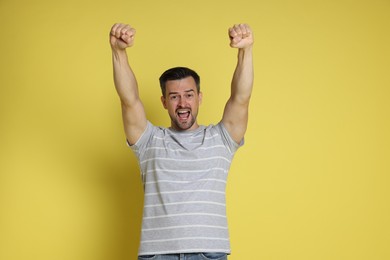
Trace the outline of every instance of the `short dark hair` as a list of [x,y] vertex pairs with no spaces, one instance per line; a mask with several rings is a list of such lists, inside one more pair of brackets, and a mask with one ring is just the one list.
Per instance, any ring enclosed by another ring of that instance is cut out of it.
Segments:
[[176,80],[183,79],[188,77],[192,77],[195,81],[198,94],[200,93],[200,78],[198,74],[193,70],[186,67],[175,67],[165,71],[160,77],[159,80],[162,93],[162,94],[165,98],[166,86],[166,82],[170,80]]

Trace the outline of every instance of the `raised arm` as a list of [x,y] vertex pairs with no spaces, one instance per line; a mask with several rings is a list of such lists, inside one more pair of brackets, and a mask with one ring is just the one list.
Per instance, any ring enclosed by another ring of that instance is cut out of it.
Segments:
[[115,87],[120,99],[122,108],[122,115],[125,133],[128,141],[130,144],[134,144],[139,139],[146,127],[147,121],[143,105],[140,99],[139,95],[137,82],[134,74],[129,64],[126,49],[134,45],[135,29],[127,25],[118,23],[113,25],[110,32],[110,42],[112,51],[112,55],[114,78]]
[[231,84],[231,94],[229,99],[226,104],[222,120],[224,125],[231,136],[237,143],[241,142],[247,129],[248,117],[248,110],[253,84],[254,73],[253,70],[253,58],[252,49],[254,40],[253,39],[253,34],[249,26],[245,24],[238,24],[229,29],[230,46],[238,49],[238,60]]

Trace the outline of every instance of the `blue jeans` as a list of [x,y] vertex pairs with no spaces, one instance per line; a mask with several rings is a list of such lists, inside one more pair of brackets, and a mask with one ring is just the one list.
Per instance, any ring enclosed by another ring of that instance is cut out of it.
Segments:
[[184,254],[176,254],[156,255],[150,255],[140,256],[139,255],[138,260],[227,260],[227,254],[223,253],[186,253]]

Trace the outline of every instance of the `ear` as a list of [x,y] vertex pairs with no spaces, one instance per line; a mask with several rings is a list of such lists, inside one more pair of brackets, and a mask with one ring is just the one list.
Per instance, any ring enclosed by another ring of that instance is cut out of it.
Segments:
[[167,99],[163,96],[161,96],[161,101],[163,105],[164,108],[167,109],[166,100]]
[[198,96],[199,98],[199,106],[202,102],[202,100],[203,96],[201,91]]

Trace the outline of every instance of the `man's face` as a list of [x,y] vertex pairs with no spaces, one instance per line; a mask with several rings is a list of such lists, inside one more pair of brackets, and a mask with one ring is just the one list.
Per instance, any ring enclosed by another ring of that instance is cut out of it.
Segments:
[[202,98],[202,94],[197,92],[195,80],[191,77],[187,77],[179,80],[171,80],[166,82],[166,89],[165,98],[163,95],[161,98],[164,108],[168,110],[169,115],[171,119],[171,127],[176,130],[180,131],[185,130],[193,130],[198,128],[197,119],[198,109]]

